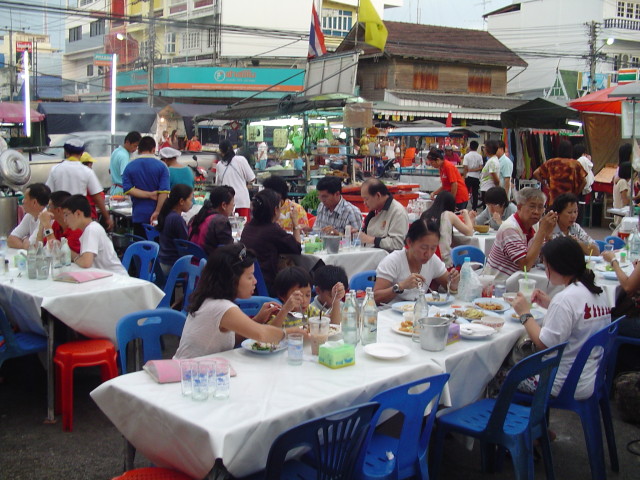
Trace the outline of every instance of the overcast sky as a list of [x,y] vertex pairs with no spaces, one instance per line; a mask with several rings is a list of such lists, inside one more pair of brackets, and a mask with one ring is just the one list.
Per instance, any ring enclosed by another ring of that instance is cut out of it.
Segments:
[[483,13],[487,13],[512,3],[512,0],[404,0],[404,7],[390,8],[385,11],[384,18],[388,20],[427,24],[465,28],[484,29]]

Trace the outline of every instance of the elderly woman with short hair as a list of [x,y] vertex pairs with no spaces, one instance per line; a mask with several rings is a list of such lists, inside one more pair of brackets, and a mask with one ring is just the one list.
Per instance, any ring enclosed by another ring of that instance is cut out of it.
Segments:
[[497,236],[487,260],[486,273],[496,276],[496,280],[504,280],[516,272],[525,269],[530,270],[535,264],[539,256],[545,238],[549,236],[556,225],[558,214],[552,211],[543,216],[546,198],[543,192],[534,188],[524,188],[517,193],[517,212],[503,222],[498,230]]

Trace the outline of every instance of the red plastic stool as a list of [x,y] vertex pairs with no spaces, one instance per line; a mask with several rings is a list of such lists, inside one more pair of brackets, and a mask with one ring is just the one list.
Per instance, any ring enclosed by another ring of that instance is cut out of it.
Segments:
[[180,472],[168,469],[156,467],[150,467],[148,468],[142,468],[129,471],[120,476],[112,478],[112,480],[193,480],[192,478]]
[[57,375],[56,390],[56,414],[62,411],[63,431],[72,431],[73,421],[73,372],[76,367],[101,366],[102,382],[118,376],[118,372],[116,360],[116,350],[112,342],[102,339],[69,342],[61,345],[57,348],[54,360]]

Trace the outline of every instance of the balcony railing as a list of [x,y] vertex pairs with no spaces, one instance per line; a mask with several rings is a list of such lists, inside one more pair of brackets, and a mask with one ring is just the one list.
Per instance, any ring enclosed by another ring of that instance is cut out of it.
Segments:
[[608,19],[604,19],[604,28],[616,28],[630,30],[640,31],[640,20],[629,19],[623,18],[610,18]]

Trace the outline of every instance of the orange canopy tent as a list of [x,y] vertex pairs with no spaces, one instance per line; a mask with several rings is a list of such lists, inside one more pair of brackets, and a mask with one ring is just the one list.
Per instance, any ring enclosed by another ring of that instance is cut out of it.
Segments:
[[577,99],[568,102],[568,106],[582,112],[606,113],[621,115],[621,105],[624,98],[608,96],[618,86],[614,86],[591,93]]

